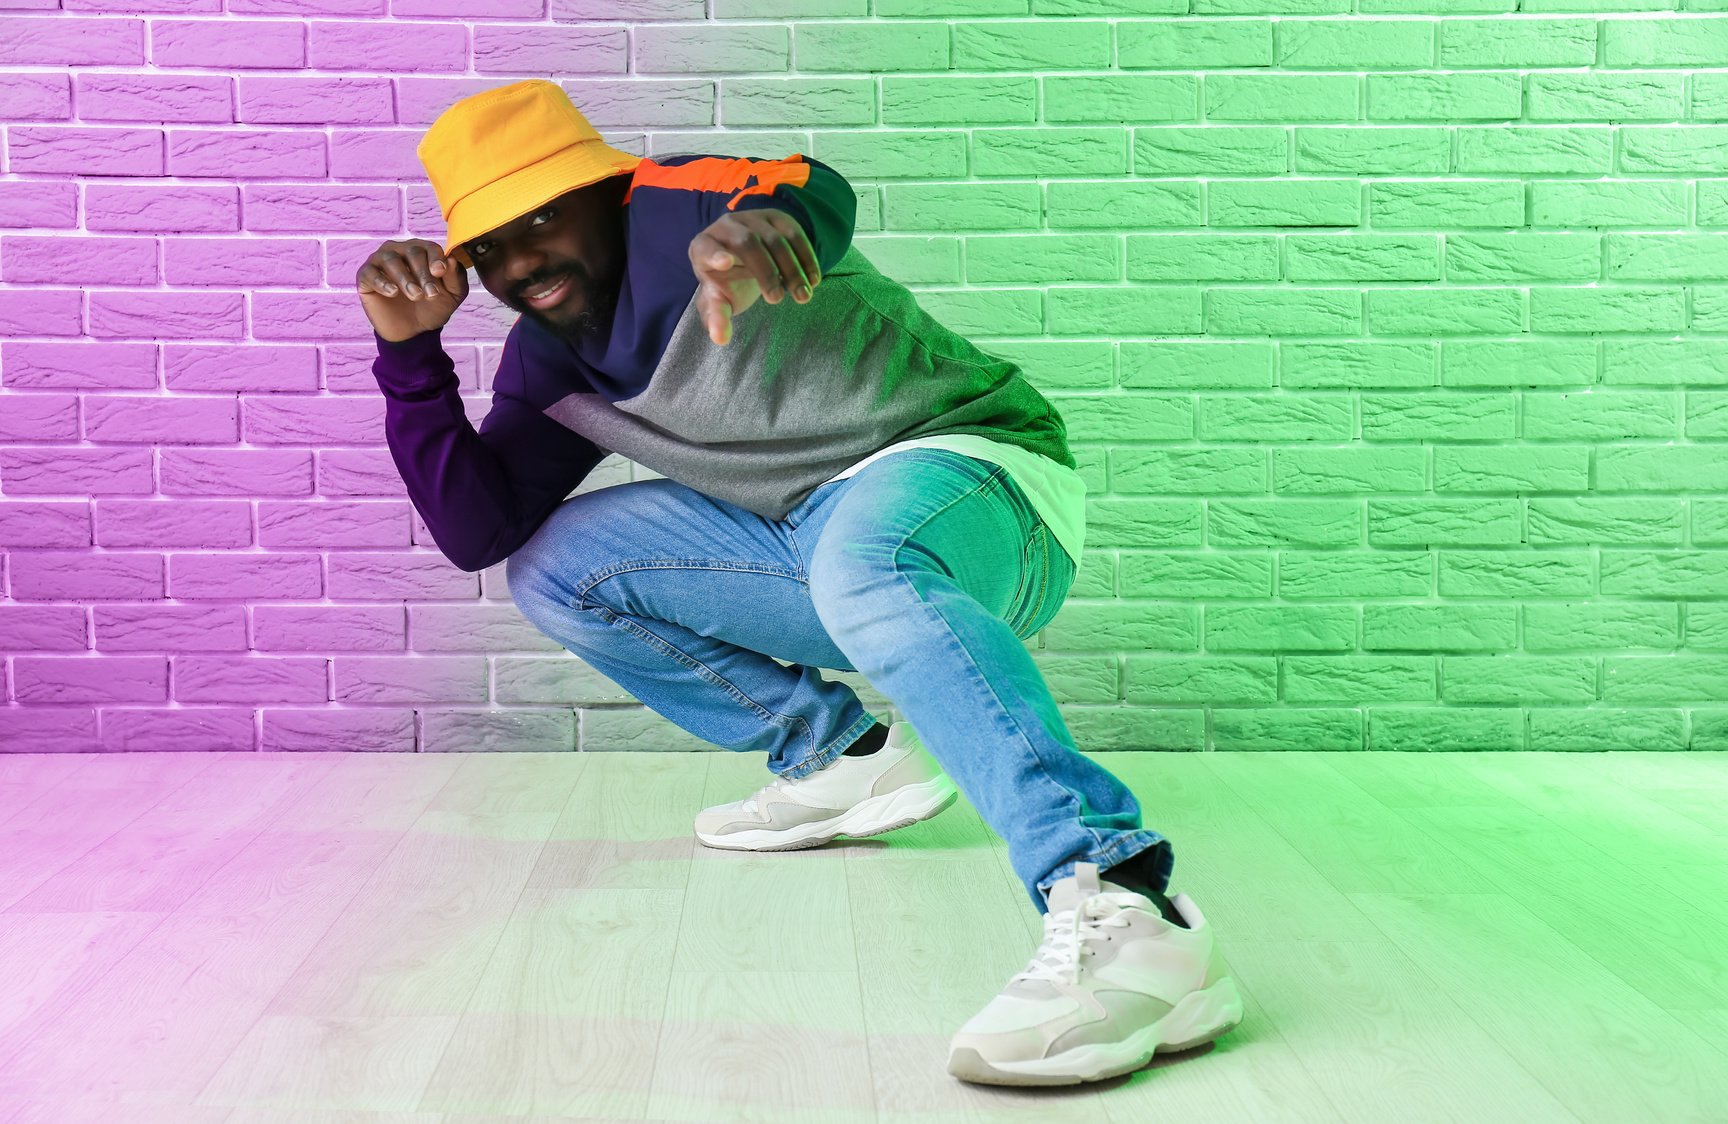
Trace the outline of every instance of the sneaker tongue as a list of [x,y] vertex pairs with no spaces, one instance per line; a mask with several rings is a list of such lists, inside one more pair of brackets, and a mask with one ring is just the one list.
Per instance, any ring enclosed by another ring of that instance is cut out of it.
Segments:
[[1058,881],[1051,888],[1047,897],[1049,912],[1056,913],[1075,908],[1079,902],[1101,891],[1097,864],[1089,862],[1080,862],[1075,865],[1074,875]]

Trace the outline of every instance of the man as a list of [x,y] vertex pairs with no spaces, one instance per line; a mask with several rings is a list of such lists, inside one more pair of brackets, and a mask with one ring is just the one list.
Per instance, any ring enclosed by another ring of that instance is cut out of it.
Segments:
[[[452,105],[418,146],[449,230],[445,242],[388,241],[357,271],[357,292],[375,331],[389,445],[413,501],[445,555],[468,572],[505,560],[512,599],[536,626],[681,728],[731,750],[766,750],[775,780],[749,798],[700,812],[695,835],[706,846],[772,852],[879,834],[937,815],[963,791],[1009,847],[1010,862],[1045,921],[1046,939],[1028,967],[954,1036],[947,1068],[963,1080],[1000,1084],[1071,1084],[1128,1072],[1164,1050],[1207,1042],[1238,1024],[1242,1004],[1202,914],[1187,896],[1165,897],[1174,852],[1161,834],[1139,827],[1139,805],[1124,784],[1078,752],[1023,642],[1054,617],[1074,577],[1084,494],[1059,415],[1016,369],[941,326],[850,245],[857,197],[833,168],[808,158],[634,157],[606,145],[556,84],[533,79],[488,90]],[[479,432],[467,423],[439,332],[468,293],[470,267],[488,292],[516,311]],[[819,667],[860,672],[909,717],[884,727]],[[661,477],[569,496],[610,451],[649,467]]]

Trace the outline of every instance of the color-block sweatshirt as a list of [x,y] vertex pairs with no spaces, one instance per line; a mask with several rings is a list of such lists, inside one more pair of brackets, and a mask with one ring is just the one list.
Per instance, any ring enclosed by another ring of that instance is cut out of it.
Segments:
[[[613,451],[666,477],[770,519],[782,519],[820,484],[849,476],[880,457],[915,446],[950,449],[1004,467],[1073,560],[1083,548],[1085,487],[1069,451],[1062,417],[1011,362],[987,354],[928,315],[905,287],[879,272],[851,242],[857,197],[843,178],[826,164],[796,154],[778,161],[684,154],[640,161],[624,199],[626,264],[610,329],[569,343],[523,315],[508,332],[493,383],[492,405],[476,431],[464,414],[453,364],[435,330],[395,343],[378,337],[374,374],[386,398],[386,438],[409,495],[443,553],[465,572],[484,569],[517,550],[602,459]],[[735,318],[728,344],[713,344],[696,307],[698,283],[687,252],[693,238],[726,212],[760,207],[783,209],[804,227],[821,266],[820,282],[807,303],[758,301]]]

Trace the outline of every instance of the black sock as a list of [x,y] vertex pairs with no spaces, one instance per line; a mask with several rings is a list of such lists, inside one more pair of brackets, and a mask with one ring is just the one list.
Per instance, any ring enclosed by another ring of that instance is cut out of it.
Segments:
[[1190,927],[1165,894],[1151,888],[1149,884],[1132,869],[1131,861],[1099,872],[1100,881],[1109,881],[1131,891],[1149,897],[1166,921],[1183,928]]
[[885,743],[889,733],[889,728],[877,722],[872,728],[842,753],[846,756],[860,756],[872,754],[881,748]]

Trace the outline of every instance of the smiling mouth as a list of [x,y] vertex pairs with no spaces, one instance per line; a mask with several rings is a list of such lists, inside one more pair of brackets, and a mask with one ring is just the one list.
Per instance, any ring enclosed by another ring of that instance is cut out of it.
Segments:
[[521,298],[533,308],[545,308],[557,303],[568,293],[571,283],[571,277],[567,275],[554,282],[550,288],[543,287],[531,292],[525,292]]

